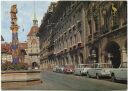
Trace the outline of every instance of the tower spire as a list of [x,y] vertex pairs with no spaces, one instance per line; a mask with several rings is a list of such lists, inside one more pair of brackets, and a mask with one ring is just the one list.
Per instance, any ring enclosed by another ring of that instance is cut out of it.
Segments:
[[36,18],[35,5],[35,0],[34,3],[34,15],[33,24],[34,26],[38,26],[38,20]]

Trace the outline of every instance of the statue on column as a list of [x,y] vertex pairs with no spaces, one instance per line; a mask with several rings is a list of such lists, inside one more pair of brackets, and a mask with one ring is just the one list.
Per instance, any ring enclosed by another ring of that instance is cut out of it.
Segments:
[[11,13],[10,11],[11,17],[11,25],[10,29],[12,30],[12,45],[11,46],[12,50],[12,54],[13,64],[18,64],[19,62],[19,48],[18,43],[19,43],[18,39],[18,35],[17,30],[18,32],[17,18],[16,14],[17,12],[17,5],[12,5],[11,8]]

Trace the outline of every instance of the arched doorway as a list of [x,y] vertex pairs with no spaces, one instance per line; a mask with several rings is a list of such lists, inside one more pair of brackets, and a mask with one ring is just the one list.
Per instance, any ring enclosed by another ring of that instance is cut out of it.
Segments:
[[[120,66],[121,62],[121,56],[120,47],[117,43],[112,41],[113,42],[109,42],[106,47],[105,50],[107,54],[107,55],[109,61],[109,58],[112,64],[113,68],[118,68]],[[108,54],[110,54],[110,58],[109,55]]]
[[32,69],[38,68],[38,64],[35,62],[33,62],[32,65]]

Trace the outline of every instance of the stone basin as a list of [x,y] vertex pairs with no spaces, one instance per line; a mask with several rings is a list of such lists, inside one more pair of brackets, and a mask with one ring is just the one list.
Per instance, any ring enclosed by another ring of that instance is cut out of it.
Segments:
[[34,83],[37,84],[38,83],[42,83],[41,78],[41,70],[22,70],[18,71],[3,71],[1,72],[1,76],[2,88],[5,89],[15,89],[26,86],[30,85],[34,85]]

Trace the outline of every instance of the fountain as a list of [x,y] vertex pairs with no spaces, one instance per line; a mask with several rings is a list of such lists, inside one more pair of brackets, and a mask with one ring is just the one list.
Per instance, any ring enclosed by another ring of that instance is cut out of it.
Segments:
[[[38,70],[26,70],[20,69],[22,70],[10,70],[2,71],[1,74],[2,89],[7,89],[5,90],[14,89],[18,89],[23,88],[27,86],[34,85],[42,83],[41,79],[40,78],[40,72],[42,71]],[[19,48],[18,33],[17,34],[19,26],[17,24],[17,15],[16,17],[17,11],[17,5],[12,5],[11,8],[11,25],[10,29],[12,30],[12,43],[11,47],[12,51],[12,56],[13,62],[12,60],[12,65],[18,65],[20,63],[19,58],[20,53],[18,52],[20,52]]]

